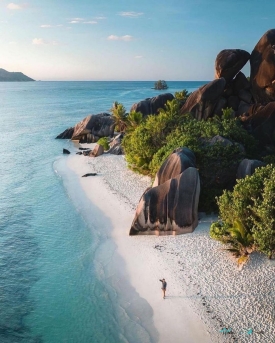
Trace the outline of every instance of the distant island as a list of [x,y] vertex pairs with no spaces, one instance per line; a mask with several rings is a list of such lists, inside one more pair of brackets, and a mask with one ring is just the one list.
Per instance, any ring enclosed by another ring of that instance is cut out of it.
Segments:
[[168,87],[166,81],[162,80],[159,80],[155,82],[154,89],[160,90],[167,89]]
[[27,76],[21,72],[9,72],[1,68],[0,69],[0,82],[22,82],[31,81],[35,81],[35,80]]

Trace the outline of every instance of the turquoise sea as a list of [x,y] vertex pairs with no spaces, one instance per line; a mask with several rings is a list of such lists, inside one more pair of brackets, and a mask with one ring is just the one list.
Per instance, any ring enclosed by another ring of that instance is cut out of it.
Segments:
[[[108,111],[114,101],[122,102],[128,111],[133,103],[161,93],[152,89],[153,82],[58,82],[0,83],[0,225],[0,343],[7,343],[110,343],[131,342],[136,343],[157,342],[158,336],[153,323],[144,321],[142,317],[152,318],[152,310],[147,302],[140,298],[128,281],[123,271],[123,261],[117,256],[115,243],[110,238],[111,224],[96,207],[92,208],[83,206],[83,196],[76,179],[65,170],[64,163],[66,156],[62,155],[62,148],[70,148],[72,142],[65,140],[54,140],[56,136],[88,115]],[[170,82],[168,91],[172,93],[185,89],[191,92],[207,82]],[[99,227],[97,217],[104,218],[104,227]]]

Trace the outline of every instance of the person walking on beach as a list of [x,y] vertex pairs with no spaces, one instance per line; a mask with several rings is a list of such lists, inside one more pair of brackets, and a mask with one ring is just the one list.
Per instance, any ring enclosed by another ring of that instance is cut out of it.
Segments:
[[165,295],[167,284],[164,278],[159,280],[161,283],[162,281],[162,287],[161,288],[163,292],[163,299],[165,299]]

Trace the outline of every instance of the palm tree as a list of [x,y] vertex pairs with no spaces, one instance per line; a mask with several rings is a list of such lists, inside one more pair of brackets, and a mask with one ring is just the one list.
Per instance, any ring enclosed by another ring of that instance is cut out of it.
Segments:
[[120,132],[124,132],[126,128],[126,110],[124,106],[116,101],[115,101],[112,108],[110,110],[112,114],[115,121],[115,129]]
[[143,119],[143,116],[141,112],[137,112],[133,111],[129,113],[129,114],[126,118],[126,130],[127,134],[133,132],[141,123]]
[[175,92],[175,98],[179,101],[185,103],[187,99],[191,94],[192,93],[189,93],[185,88],[184,90],[177,92]]
[[224,237],[224,243],[229,245],[230,247],[226,249],[232,253],[237,259],[238,265],[241,266],[245,264],[248,260],[250,255],[255,249],[254,243],[254,239],[250,232],[244,226],[241,221],[237,220],[234,223],[233,227],[229,228],[227,231],[228,234]]

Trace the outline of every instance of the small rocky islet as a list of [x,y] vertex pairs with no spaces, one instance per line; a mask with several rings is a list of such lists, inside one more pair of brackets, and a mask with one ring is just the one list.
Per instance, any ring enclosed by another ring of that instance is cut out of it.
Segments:
[[[215,63],[215,79],[192,93],[183,103],[180,109],[182,115],[189,113],[197,120],[208,120],[216,115],[221,117],[225,109],[229,108],[233,110],[233,116],[240,119],[243,128],[257,139],[262,150],[274,150],[273,146],[275,127],[275,29],[271,29],[263,35],[251,53],[240,49],[229,49],[223,50],[217,55]],[[179,147],[166,159],[157,173],[155,181],[152,187],[145,190],[137,207],[136,213],[130,231],[130,235],[143,234],[179,234],[193,231],[198,224],[198,201],[200,194],[200,181],[199,172],[196,168],[196,158],[192,151],[185,147]],[[115,128],[115,120],[108,112],[94,115],[89,115],[73,127],[67,129],[55,138],[77,140],[81,143],[96,143],[100,137],[110,137],[110,150],[106,153],[122,154],[121,142],[123,135],[114,138]],[[165,93],[152,98],[145,99],[133,105],[130,111],[141,112],[144,117],[151,115],[157,115],[160,108],[164,108],[166,102],[175,99],[171,93]],[[266,164],[261,161],[245,159],[239,164],[234,179],[243,178],[247,175],[252,175],[256,168]],[[103,154],[104,150],[99,144],[91,151],[86,151],[85,155],[95,157]],[[212,137],[213,142],[230,145],[234,143],[221,136]],[[248,79],[240,70],[250,61],[251,73]]]

